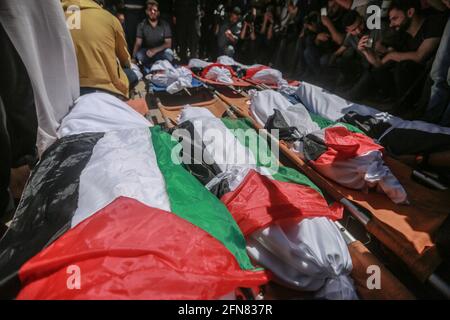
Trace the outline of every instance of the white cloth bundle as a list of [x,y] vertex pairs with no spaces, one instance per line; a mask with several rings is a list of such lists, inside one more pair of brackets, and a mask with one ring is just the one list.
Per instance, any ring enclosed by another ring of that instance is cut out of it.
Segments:
[[[352,269],[351,258],[346,244],[340,232],[329,218],[323,218],[304,219],[299,223],[287,226],[282,226],[275,224],[251,234],[247,243],[247,249],[250,255],[261,265],[271,270],[282,283],[298,290],[316,291],[317,297],[329,299],[357,299],[356,294],[349,276]],[[231,191],[235,190],[244,180],[250,170],[255,170],[264,175],[271,177],[267,168],[257,167],[255,157],[249,149],[242,145],[226,126],[208,110],[204,108],[186,106],[183,110],[179,119],[181,123],[189,121],[194,125],[195,131],[202,140],[208,154],[212,156],[214,163],[220,167],[221,173],[206,186],[210,188],[223,179],[227,179]],[[248,159],[244,164],[241,159]],[[219,133],[222,138],[217,139]]]
[[228,69],[219,67],[218,66],[214,66],[209,70],[205,76],[206,79],[228,84],[233,84],[233,81],[231,73]]
[[157,85],[162,87],[166,87],[166,91],[170,94],[176,93],[186,88],[192,88],[192,75],[191,71],[184,67],[175,68],[169,61],[165,60],[159,60],[151,67],[151,73],[147,77],[151,82]]
[[58,131],[58,136],[63,137],[76,134],[98,132],[107,132],[119,130],[138,128],[147,128],[153,126],[150,122],[140,114],[133,109],[124,102],[110,94],[104,93],[91,93],[78,98],[75,105],[71,110],[69,114],[63,119]]
[[299,289],[316,292],[316,297],[333,300],[345,300],[358,299],[350,275],[352,268],[352,261],[346,244],[339,230],[330,219],[322,217],[304,219],[295,225],[272,225],[266,229],[255,232],[249,238],[247,242],[247,250],[250,256],[264,267],[272,271],[276,276],[278,281],[285,285],[295,289]]
[[[376,187],[378,191],[384,193],[395,203],[399,204],[408,202],[406,192],[397,179],[385,165],[380,151],[372,151],[366,154],[349,159],[335,161],[328,165],[322,165],[316,168],[320,173],[332,180],[342,185],[351,189],[366,191],[370,188]],[[325,143],[324,139],[326,129],[321,130],[316,123],[313,122],[306,108],[301,104],[293,105],[283,96],[278,92],[271,90],[260,91],[262,92],[251,91],[251,101],[250,112],[253,118],[264,127],[269,117],[274,114],[274,110],[278,110],[282,114],[284,119],[289,127],[295,127],[301,136],[312,134]],[[303,143],[300,141],[294,144],[293,149],[305,160],[304,154]]]
[[275,84],[279,87],[285,86],[289,85],[287,81],[283,79],[282,73],[278,70],[270,68],[266,69],[264,69],[255,73],[251,79],[259,83],[267,84],[268,85]]
[[210,65],[211,63],[205,61],[200,59],[194,58],[192,59],[190,59],[188,66],[190,68],[204,68]]

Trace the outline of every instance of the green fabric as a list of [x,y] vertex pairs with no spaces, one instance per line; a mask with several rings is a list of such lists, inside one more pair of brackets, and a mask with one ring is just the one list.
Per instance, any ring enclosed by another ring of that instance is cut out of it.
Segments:
[[[287,167],[279,166],[278,161],[275,156],[270,150],[269,145],[266,140],[261,137],[253,128],[250,120],[246,119],[235,119],[223,118],[221,119],[224,124],[236,137],[240,143],[249,149],[256,158],[257,166],[262,167],[270,168],[271,164],[277,166],[277,171],[272,174],[273,178],[278,181],[294,183],[308,186],[322,194],[321,190],[308,178],[306,176],[295,170]],[[250,141],[254,142],[258,143],[250,143]]]
[[338,123],[344,126],[350,131],[355,133],[359,133],[363,134],[365,133],[353,125],[339,122],[335,122],[324,118],[316,114],[310,113],[311,119],[322,129],[329,127]]
[[171,157],[173,149],[180,146],[169,134],[161,130],[160,126],[150,127],[151,138],[156,155],[159,168],[166,182],[166,190],[169,197],[171,209],[173,213],[195,225],[205,231],[218,240],[235,256],[241,268],[245,270],[260,270],[254,268],[246,252],[246,241],[238,226],[224,204],[211,193],[196,179],[185,170],[181,164],[175,164]]

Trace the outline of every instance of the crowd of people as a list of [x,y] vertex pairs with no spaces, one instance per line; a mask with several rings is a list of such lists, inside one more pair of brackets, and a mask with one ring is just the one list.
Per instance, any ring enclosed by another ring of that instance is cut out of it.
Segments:
[[214,61],[218,56],[227,55],[244,64],[263,64],[281,70],[287,78],[312,82],[353,101],[366,103],[409,119],[418,119],[446,126],[450,126],[449,51],[450,33],[449,11],[450,1],[446,0],[230,0],[163,0],[159,1],[131,0],[95,0],[122,22],[132,61],[148,66],[160,58],[186,64],[191,57]]

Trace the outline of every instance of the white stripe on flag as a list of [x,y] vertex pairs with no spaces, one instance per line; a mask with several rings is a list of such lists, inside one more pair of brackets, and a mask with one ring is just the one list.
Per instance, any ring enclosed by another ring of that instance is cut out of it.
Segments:
[[90,160],[81,175],[80,180],[78,207],[72,220],[72,228],[119,197],[123,196],[135,199],[149,206],[170,212],[170,205],[163,176],[158,167],[156,156],[151,140],[151,134],[148,128],[116,131],[107,133],[95,146]]

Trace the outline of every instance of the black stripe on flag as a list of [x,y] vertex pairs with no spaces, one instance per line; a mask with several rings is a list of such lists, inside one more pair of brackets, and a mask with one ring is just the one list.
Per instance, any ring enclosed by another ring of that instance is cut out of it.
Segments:
[[[193,138],[195,137],[194,132],[195,130],[193,122],[187,121],[174,128],[169,132],[173,133],[175,129],[184,129],[189,134],[178,136],[172,135],[181,142],[184,141],[182,144],[183,147],[190,145],[190,150],[183,149],[182,152],[183,159],[190,159],[189,163],[185,163],[186,161],[182,162],[187,171],[197,178],[205,187],[211,180],[222,172],[219,166],[214,161],[213,157],[206,152],[205,151],[205,146],[203,143],[199,143]],[[230,192],[230,188],[227,179],[223,179],[220,183],[214,186],[210,191],[220,199],[226,193]],[[205,161],[205,157],[209,157],[207,164]],[[194,157],[198,155],[202,157],[199,159]],[[181,134],[183,131],[179,131]]]
[[0,298],[10,298],[15,296],[20,288],[18,273],[21,266],[60,236],[70,228],[72,218],[77,208],[80,177],[83,170],[91,158],[94,146],[105,135],[102,133],[89,133],[65,137],[59,140],[46,150],[31,176],[25,189],[11,226],[0,242]]

